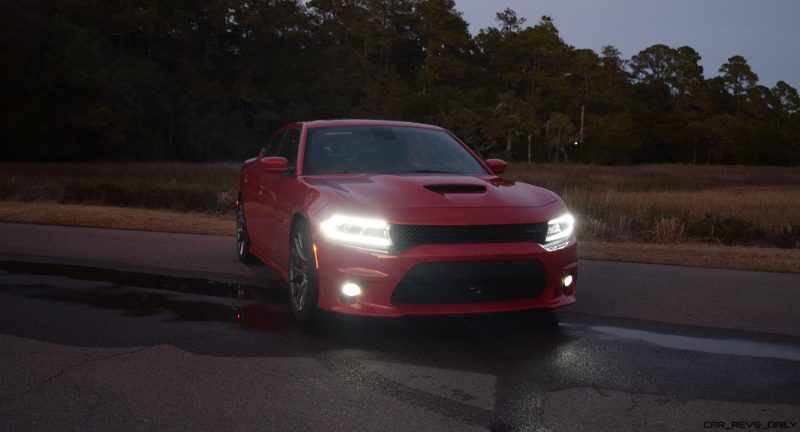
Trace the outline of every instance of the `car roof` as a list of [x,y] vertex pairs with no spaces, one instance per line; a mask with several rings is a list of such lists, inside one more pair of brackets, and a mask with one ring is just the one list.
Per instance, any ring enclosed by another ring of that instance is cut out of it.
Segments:
[[385,120],[353,119],[338,119],[336,120],[316,120],[303,122],[308,128],[335,127],[358,126],[382,126],[405,127],[413,127],[440,130],[445,130],[438,126],[426,124],[410,122]]

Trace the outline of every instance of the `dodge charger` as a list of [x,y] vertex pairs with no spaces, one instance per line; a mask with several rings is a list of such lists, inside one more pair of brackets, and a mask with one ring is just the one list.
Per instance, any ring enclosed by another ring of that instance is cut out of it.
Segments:
[[507,165],[501,159],[482,160],[451,132],[436,126],[405,122],[366,120],[291,122],[271,136],[256,157],[245,161],[241,169],[237,207],[237,254],[245,263],[257,259],[272,267],[289,286],[291,311],[299,322],[309,321],[320,309],[347,314],[394,317],[408,315],[459,314],[559,308],[574,302],[577,271],[574,219],[561,198],[549,190],[500,177]]

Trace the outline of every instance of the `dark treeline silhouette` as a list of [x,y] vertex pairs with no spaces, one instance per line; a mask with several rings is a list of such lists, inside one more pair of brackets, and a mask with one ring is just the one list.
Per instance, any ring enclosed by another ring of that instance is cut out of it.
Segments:
[[603,164],[657,162],[774,164],[800,164],[800,99],[796,90],[781,80],[774,88],[763,87],[743,56],[733,56],[707,80],[699,63],[700,54],[690,47],[652,45],[627,60],[611,45],[598,52],[571,47],[561,38],[553,21],[545,16],[532,27],[509,8],[497,14],[497,25],[473,36],[451,0],[187,0],[0,0],[3,66],[0,70],[2,104],[0,157],[5,160],[238,160],[252,155],[273,129],[290,120],[345,117],[399,119],[439,124],[452,130],[483,156],[496,155],[514,160],[575,161]]

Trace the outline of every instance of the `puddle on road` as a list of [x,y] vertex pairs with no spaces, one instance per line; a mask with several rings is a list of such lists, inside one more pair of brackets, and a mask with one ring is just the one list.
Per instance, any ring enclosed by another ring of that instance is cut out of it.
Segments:
[[627,339],[633,339],[650,343],[663,347],[674,349],[694,351],[715,354],[719,354],[800,361],[800,347],[771,343],[756,342],[736,339],[717,339],[672,335],[617,327],[597,326],[590,326],[589,329],[604,334]]
[[[187,294],[196,294],[209,296],[278,302],[285,303],[289,301],[288,292],[284,287],[274,286],[259,287],[243,284],[218,282],[213,280],[159,275],[144,273],[70,265],[47,263],[29,263],[13,261],[0,261],[0,270],[17,274],[47,275],[60,276],[87,281],[98,281],[107,282],[123,286],[147,288],[177,292]],[[274,281],[271,285],[277,285],[278,281]]]
[[[175,277],[59,264],[0,261],[0,272],[6,271],[23,279],[1,284],[28,291],[27,297],[78,304],[117,311],[129,317],[146,317],[166,313],[175,321],[206,321],[229,322],[239,327],[281,333],[290,332],[295,326],[288,310],[289,295],[287,287],[266,287],[218,282],[204,279]],[[396,320],[360,317],[336,317],[339,325],[327,327],[323,324],[320,332],[336,336],[381,340],[390,335],[404,339],[424,335],[452,340],[468,339],[484,334],[541,331],[536,328],[526,330],[526,319],[519,315],[508,313],[483,316],[404,317]],[[49,277],[62,277],[70,279],[70,283],[49,279]]]
[[173,319],[181,321],[213,321],[230,322],[239,327],[258,330],[283,331],[292,326],[285,305],[288,301],[288,294],[285,289],[219,282],[205,279],[175,277],[59,264],[0,261],[0,271],[18,275],[63,277],[84,282],[104,282],[102,286],[94,286],[90,283],[85,286],[67,289],[56,284],[39,281],[32,283],[14,283],[13,286],[32,290],[28,297],[87,305],[124,312],[127,316],[138,317],[158,315],[166,312],[171,314]]
[[[14,283],[13,286],[31,290],[30,297],[81,304],[120,311],[129,316],[151,316],[169,312],[173,319],[181,321],[214,321],[229,322],[243,328],[283,332],[288,331],[294,327],[288,312],[288,289],[272,285],[265,287],[213,281],[204,279],[175,277],[59,264],[0,261],[0,271],[21,275],[30,275],[32,283]],[[554,332],[540,325],[531,326],[526,315],[504,314],[488,314],[492,316],[424,317],[409,317],[397,320],[367,320],[369,326],[358,320],[353,325],[361,336],[384,337],[388,334],[433,334],[451,339],[470,338],[476,335],[502,333],[530,335],[538,329],[545,334]],[[562,328],[586,329],[614,337],[635,340],[673,349],[719,354],[800,361],[800,347],[789,345],[734,339],[720,339],[673,335],[620,327],[581,325],[561,322]],[[36,276],[57,276],[79,281],[112,283],[95,287],[91,283],[75,288],[65,288],[56,283],[38,280]]]
[[34,298],[82,304],[108,309],[123,311],[127,316],[138,317],[157,315],[169,311],[172,319],[180,321],[210,321],[229,322],[241,328],[275,331],[286,329],[290,326],[288,312],[279,309],[273,304],[254,302],[250,304],[229,304],[195,300],[181,296],[138,291],[125,288],[123,292],[106,288],[98,290],[89,288],[57,293],[42,293],[30,295]]

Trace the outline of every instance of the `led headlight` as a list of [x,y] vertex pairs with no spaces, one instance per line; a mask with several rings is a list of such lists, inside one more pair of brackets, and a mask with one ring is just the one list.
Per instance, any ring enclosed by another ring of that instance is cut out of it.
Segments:
[[382,249],[386,249],[393,244],[389,236],[389,226],[384,220],[378,219],[363,218],[340,215],[334,215],[320,225],[322,231],[328,238],[345,243],[361,246]]
[[553,219],[548,222],[548,230],[545,243],[548,244],[561,240],[568,240],[572,233],[574,228],[574,217],[567,213],[557,218]]

